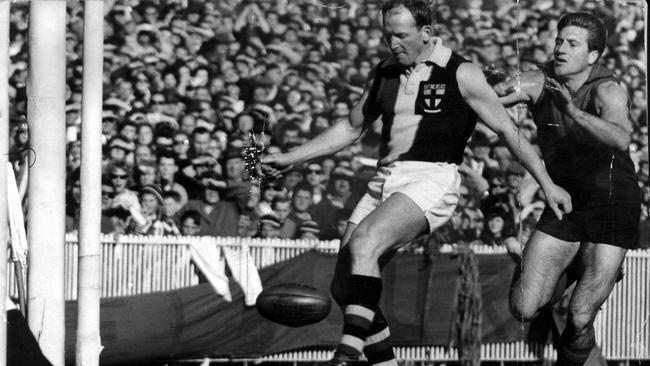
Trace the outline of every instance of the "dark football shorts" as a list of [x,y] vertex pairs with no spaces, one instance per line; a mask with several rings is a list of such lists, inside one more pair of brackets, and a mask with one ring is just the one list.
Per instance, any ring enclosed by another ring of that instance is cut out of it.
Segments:
[[627,249],[634,249],[636,245],[636,236],[640,218],[641,207],[638,201],[631,200],[575,209],[570,213],[564,215],[562,221],[558,220],[553,211],[548,207],[544,210],[536,227],[537,230],[564,241],[575,242],[590,242],[600,244],[608,244]]

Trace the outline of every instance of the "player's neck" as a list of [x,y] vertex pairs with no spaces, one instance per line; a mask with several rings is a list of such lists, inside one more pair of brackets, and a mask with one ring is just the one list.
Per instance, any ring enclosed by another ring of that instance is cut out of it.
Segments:
[[426,43],[425,44],[422,50],[418,56],[416,57],[414,65],[418,65],[417,64],[426,60],[429,59],[433,51],[434,47],[434,42],[430,40]]
[[574,93],[587,81],[592,70],[593,66],[589,66],[589,67],[582,71],[574,74],[564,76],[561,79],[562,84],[568,88],[570,92]]

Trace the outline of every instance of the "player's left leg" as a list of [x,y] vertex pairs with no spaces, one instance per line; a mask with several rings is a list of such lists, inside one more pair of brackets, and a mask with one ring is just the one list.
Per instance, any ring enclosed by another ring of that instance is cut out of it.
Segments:
[[[382,289],[380,274],[380,257],[411,240],[428,229],[428,222],[422,209],[404,194],[394,193],[365,217],[353,231],[348,245],[341,250],[349,250],[350,260],[350,275],[346,277],[344,296],[344,323],[343,334],[332,363],[340,364],[361,354],[369,335],[377,335],[369,340],[374,346],[368,350],[385,352],[384,356],[393,354],[389,343],[383,342],[388,336],[388,327],[381,313],[379,305]],[[384,364],[396,364],[393,357]],[[377,358],[372,364],[384,363]],[[379,355],[380,352],[371,352],[372,356]]]
[[[363,352],[367,359],[370,365],[394,365],[396,361],[390,339],[390,331],[389,326],[380,308],[377,307],[373,321],[368,331],[368,335],[364,343]],[[352,233],[357,225],[349,222],[348,226],[341,242],[341,247],[339,250],[334,277],[330,289],[333,297],[341,308],[345,312],[345,295],[347,279],[350,274],[351,261],[348,243]],[[380,271],[387,264],[394,255],[396,251],[389,251],[380,257],[379,261]]]
[[561,336],[558,352],[558,360],[557,365],[576,366],[582,366],[588,357],[591,350],[595,344],[593,321],[599,309],[611,292],[615,284],[619,270],[625,257],[627,249],[607,244],[597,244],[589,242],[582,244],[579,255],[584,271],[578,280],[570,301],[567,325]]

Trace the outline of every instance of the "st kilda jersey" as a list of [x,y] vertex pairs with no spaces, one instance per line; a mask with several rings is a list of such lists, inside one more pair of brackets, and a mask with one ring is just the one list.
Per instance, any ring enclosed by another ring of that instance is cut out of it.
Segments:
[[406,69],[395,61],[392,57],[380,63],[371,76],[374,79],[370,87],[368,98],[363,108],[365,128],[381,116],[383,124],[379,166],[385,166],[396,161],[410,161],[443,162],[459,164],[463,161],[463,153],[467,142],[475,128],[477,117],[473,110],[464,100],[459,90],[456,75],[457,69],[462,62],[469,62],[438,41],[428,59],[418,64],[413,69]]

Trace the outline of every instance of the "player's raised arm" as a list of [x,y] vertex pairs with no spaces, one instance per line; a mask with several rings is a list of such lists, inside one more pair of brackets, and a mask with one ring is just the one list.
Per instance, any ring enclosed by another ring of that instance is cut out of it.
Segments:
[[458,68],[457,77],[460,91],[466,101],[474,110],[482,121],[504,139],[512,153],[516,156],[531,173],[540,185],[546,196],[549,205],[559,219],[563,214],[571,211],[571,198],[565,190],[553,183],[541,160],[530,143],[519,131],[509,118],[496,93],[488,84],[482,72],[477,66],[470,63],[464,63]]

